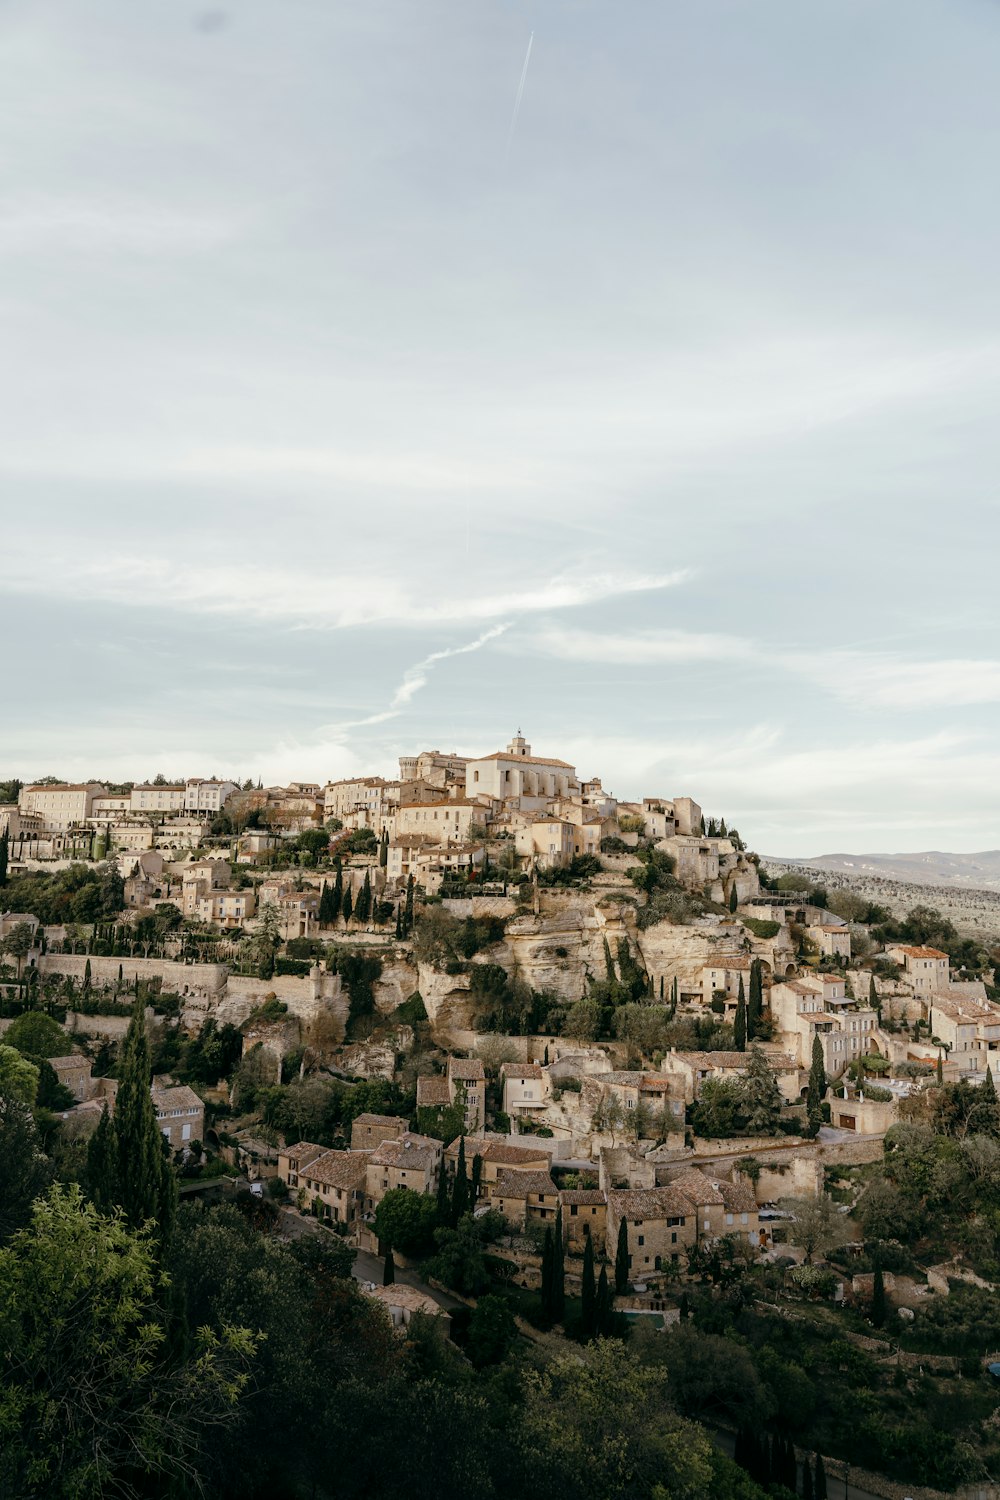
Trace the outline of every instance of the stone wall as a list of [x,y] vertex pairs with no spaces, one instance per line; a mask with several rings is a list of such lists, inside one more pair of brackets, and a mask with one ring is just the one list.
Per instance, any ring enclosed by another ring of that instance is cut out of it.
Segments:
[[[207,996],[220,995],[225,990],[228,974],[226,966],[221,964],[188,964],[168,960],[89,955],[91,978],[94,987],[117,985],[120,966],[125,983],[133,983],[136,977],[143,980],[159,978],[165,991],[178,994],[199,993]],[[60,954],[48,954],[38,957],[37,966],[41,974],[70,976],[82,982],[88,961],[88,955]]]

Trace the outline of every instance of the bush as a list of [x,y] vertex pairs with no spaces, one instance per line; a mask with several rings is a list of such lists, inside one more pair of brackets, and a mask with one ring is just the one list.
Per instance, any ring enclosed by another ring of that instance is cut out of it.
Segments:
[[767,940],[776,936],[780,930],[780,923],[774,921],[747,917],[740,918],[744,927],[760,940]]

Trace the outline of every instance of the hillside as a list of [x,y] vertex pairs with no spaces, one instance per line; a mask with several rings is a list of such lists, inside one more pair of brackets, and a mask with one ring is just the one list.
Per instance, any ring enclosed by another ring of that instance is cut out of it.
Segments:
[[952,853],[936,851],[864,854],[835,853],[806,858],[767,857],[767,862],[789,866],[801,866],[853,875],[872,876],[903,883],[941,887],[955,886],[968,889],[1000,891],[1000,849],[970,853]]
[[[854,860],[853,869],[803,860],[785,860],[763,857],[761,863],[773,877],[796,871],[829,889],[848,889],[887,908],[896,916],[904,916],[913,908],[920,905],[931,906],[942,912],[962,934],[985,940],[995,940],[1000,932],[1000,880],[991,888],[958,881],[933,883],[928,879],[897,877],[873,868],[867,857],[828,856],[832,859]],[[931,857],[974,860],[985,856],[942,856]],[[924,856],[911,855],[901,857],[916,860]],[[884,856],[890,868],[892,856]],[[992,854],[992,858],[1000,861],[1000,855]]]

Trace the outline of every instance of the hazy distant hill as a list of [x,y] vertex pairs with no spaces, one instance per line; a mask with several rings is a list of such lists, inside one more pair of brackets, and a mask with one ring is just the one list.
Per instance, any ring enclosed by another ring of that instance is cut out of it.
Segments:
[[964,854],[935,851],[887,854],[856,854],[836,853],[800,859],[774,857],[774,863],[791,866],[807,866],[813,869],[829,870],[852,876],[866,876],[913,884],[995,891],[1000,891],[1000,849]]

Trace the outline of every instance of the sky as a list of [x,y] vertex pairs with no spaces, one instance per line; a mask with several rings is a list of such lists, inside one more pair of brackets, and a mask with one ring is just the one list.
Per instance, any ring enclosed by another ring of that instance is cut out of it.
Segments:
[[0,0],[0,776],[249,775],[270,782],[383,772],[422,747],[488,754],[521,728],[537,753],[567,759],[620,797],[690,795],[770,855],[998,847],[1000,843],[1000,644],[996,598],[1000,461],[1000,197],[1000,2],[991,0],[539,0],[224,0],[210,7],[177,0]]

